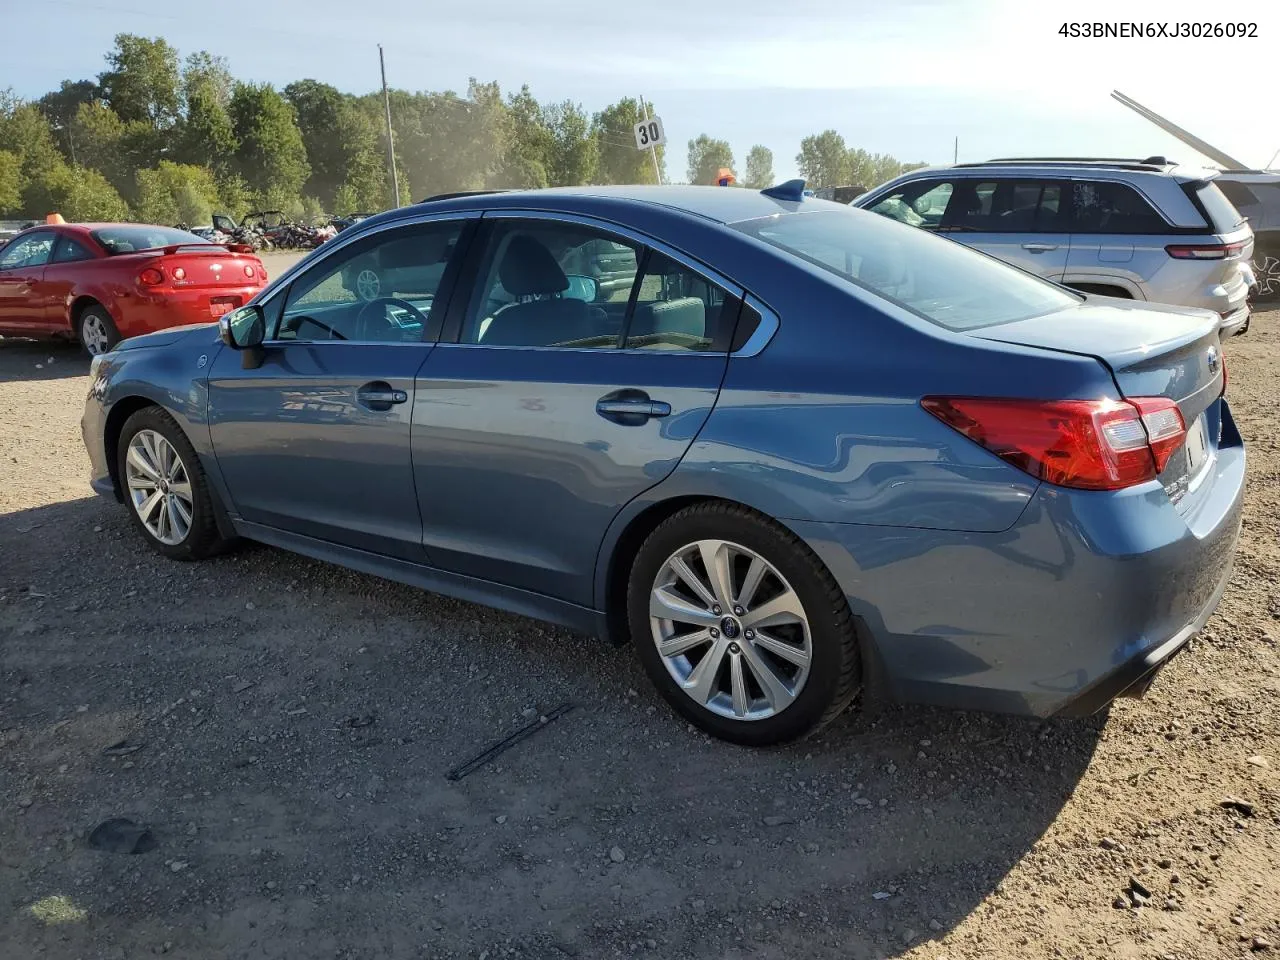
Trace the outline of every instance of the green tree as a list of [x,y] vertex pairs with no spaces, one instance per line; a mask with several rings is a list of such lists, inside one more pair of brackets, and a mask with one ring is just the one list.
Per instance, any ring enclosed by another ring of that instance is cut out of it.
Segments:
[[728,142],[724,140],[714,139],[704,133],[688,142],[688,167],[687,174],[689,182],[693,184],[714,185],[722,168],[733,169],[734,161],[732,150]]
[[849,177],[849,155],[844,139],[834,130],[829,129],[820,134],[807,136],[801,142],[801,146],[796,162],[800,172],[810,187],[823,187],[843,185]]
[[[651,184],[657,181],[649,151],[640,151],[635,147],[634,126],[642,119],[639,102],[631,98],[624,98],[595,114],[593,125],[599,153],[598,179],[604,184]],[[660,170],[665,168],[665,150],[660,147],[657,151]]]
[[0,214],[14,214],[18,212],[22,204],[21,159],[16,153],[8,151],[0,151]]
[[202,95],[209,97],[215,102],[225,108],[229,102],[235,82],[231,74],[225,57],[211,54],[206,51],[197,51],[187,56],[184,60],[181,79],[183,98],[189,107],[193,97]]
[[764,189],[773,185],[775,180],[772,151],[762,145],[757,144],[751,147],[746,159],[744,186],[753,189]]
[[551,143],[549,155],[548,178],[551,185],[562,186],[590,184],[596,179],[599,161],[599,144],[592,135],[590,118],[579,104],[568,100],[548,106],[545,111],[545,122],[551,134]]
[[220,175],[229,172],[234,162],[237,144],[230,117],[214,91],[204,86],[197,86],[188,97],[187,110],[178,139],[176,155],[183,163],[207,165]]
[[119,192],[132,188],[133,170],[124,153],[125,123],[101,100],[81,104],[72,119],[67,132],[76,145],[76,157],[82,165],[101,172]]
[[63,80],[58,91],[47,93],[38,102],[38,106],[49,121],[59,148],[73,163],[77,162],[75,141],[71,134],[71,124],[80,106],[94,101],[99,95],[97,84],[88,80],[73,81]]
[[133,121],[144,122],[156,129],[167,129],[176,123],[180,115],[181,97],[179,64],[177,51],[161,38],[152,39],[122,33],[115,36],[115,47],[105,56],[110,69],[99,75],[99,84],[106,100],[119,117],[127,123]]
[[161,161],[155,169],[139,170],[136,175],[136,200],[133,213],[141,221],[164,224],[184,222],[193,226],[210,223],[213,211],[219,204],[218,187],[211,171],[205,167]]
[[129,207],[103,175],[96,171],[59,162],[56,167],[28,185],[23,194],[23,204],[27,217],[40,218],[52,213],[60,213],[67,221],[111,221],[128,219]]
[[48,119],[35,105],[21,101],[9,91],[0,91],[0,147],[19,156],[21,182],[23,186],[33,179],[43,175],[63,162],[56,145]]
[[304,80],[288,85],[283,93],[294,109],[311,169],[304,191],[324,204],[334,206],[338,190],[347,185],[355,195],[352,201],[365,209],[378,208],[385,204],[384,153],[380,151],[378,126],[370,114],[361,109],[353,97],[340,93],[335,87],[313,80]]
[[297,125],[293,107],[269,84],[236,83],[228,110],[237,142],[236,167],[264,207],[285,207],[298,201],[301,189],[310,172],[302,137]]
[[550,181],[549,169],[555,138],[545,121],[543,109],[525,84],[519,93],[508,96],[506,107],[507,130],[502,177],[505,186],[521,188],[539,188],[548,186]]

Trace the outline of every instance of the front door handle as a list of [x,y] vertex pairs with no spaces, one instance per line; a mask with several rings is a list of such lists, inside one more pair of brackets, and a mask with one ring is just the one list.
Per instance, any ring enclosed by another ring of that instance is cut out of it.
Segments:
[[1022,244],[1023,249],[1036,254],[1057,250],[1059,245],[1054,244],[1035,242],[1030,242]]
[[395,389],[385,382],[374,382],[365,385],[358,390],[356,396],[358,402],[369,409],[380,412],[388,410],[394,405],[407,402],[408,396],[406,391]]
[[641,425],[651,418],[661,418],[671,415],[672,409],[668,402],[652,400],[643,390],[625,389],[608,394],[597,401],[595,409],[600,416],[623,425]]

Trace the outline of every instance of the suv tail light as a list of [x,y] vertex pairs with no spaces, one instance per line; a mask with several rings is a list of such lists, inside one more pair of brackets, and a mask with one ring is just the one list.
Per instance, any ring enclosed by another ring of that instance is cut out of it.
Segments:
[[926,397],[921,404],[931,414],[1011,464],[1041,480],[1062,486],[1091,490],[1116,490],[1154,479],[1185,439],[1185,425],[1176,403],[1168,398],[1131,398],[1127,400],[1062,400],[1054,401],[969,397]]
[[1229,244],[1194,245],[1186,244],[1173,244],[1165,247],[1167,254],[1176,259],[1207,260],[1217,260],[1240,256],[1247,245],[1246,241]]

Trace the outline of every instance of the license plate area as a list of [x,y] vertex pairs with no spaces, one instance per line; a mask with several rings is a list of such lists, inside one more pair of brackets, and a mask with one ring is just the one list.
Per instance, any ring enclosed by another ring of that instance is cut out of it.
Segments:
[[218,318],[240,305],[238,297],[215,297],[210,300],[209,307],[210,315],[215,318]]
[[1203,414],[1197,418],[1188,431],[1186,442],[1187,474],[1188,481],[1194,481],[1207,464],[1210,457],[1210,450],[1206,420]]

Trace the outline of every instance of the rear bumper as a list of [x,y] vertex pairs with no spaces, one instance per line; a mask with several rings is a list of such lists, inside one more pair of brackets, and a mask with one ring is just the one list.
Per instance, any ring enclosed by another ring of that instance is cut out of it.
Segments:
[[1240,526],[1245,470],[1245,452],[1224,405],[1223,439],[1211,468],[1215,473],[1198,490],[1193,502],[1176,506],[1157,482],[1113,493],[1074,491],[1042,484],[1017,523],[1002,533],[971,533],[849,524],[790,524],[828,564],[865,628],[864,651],[869,683],[898,700],[1038,716],[1092,712],[1143,680],[1185,645],[1211,615],[1229,579]]
[[210,323],[218,318],[211,306],[215,300],[225,304],[228,310],[245,304],[263,288],[260,284],[216,288],[182,289],[169,291],[149,297],[137,297],[121,303],[119,326],[121,335],[126,338],[184,325]]
[[1220,325],[1220,338],[1225,339],[1243,332],[1247,325],[1250,317],[1250,309],[1247,304],[1236,309],[1222,318]]

